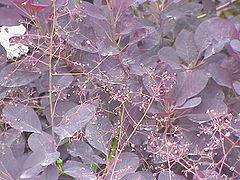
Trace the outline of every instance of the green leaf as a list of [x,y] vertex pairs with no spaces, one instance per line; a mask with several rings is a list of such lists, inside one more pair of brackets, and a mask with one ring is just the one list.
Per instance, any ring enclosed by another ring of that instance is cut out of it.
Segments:
[[93,172],[97,172],[98,166],[98,164],[96,163],[92,164],[90,164],[91,168],[92,168]]
[[64,172],[62,168],[63,162],[64,161],[60,158],[58,158],[56,162],[57,168],[60,174],[63,174]]
[[118,141],[119,135],[118,135],[112,139],[111,147],[110,152],[108,157],[109,161],[110,159],[111,161],[114,156],[116,152],[118,145]]

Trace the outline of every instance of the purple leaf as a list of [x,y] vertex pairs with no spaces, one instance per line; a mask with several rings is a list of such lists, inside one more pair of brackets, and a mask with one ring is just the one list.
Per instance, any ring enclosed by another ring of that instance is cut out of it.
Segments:
[[125,175],[122,179],[121,177],[121,180],[155,180],[156,178],[154,177],[152,173],[144,171],[139,171],[137,172]]
[[[71,101],[65,100],[65,101],[61,102],[63,101],[58,102],[56,105],[54,116],[54,126],[58,125],[61,121],[64,116],[65,113],[66,115],[66,112],[76,106],[77,106],[77,104]],[[43,112],[47,119],[50,124],[52,124],[51,119],[52,121],[51,117],[50,108],[45,108]]]
[[[24,166],[23,168],[25,169],[22,173],[20,177],[20,178],[25,179],[30,178],[34,176],[36,176],[46,168],[47,167],[40,166],[42,165],[37,164],[37,162],[32,163],[28,158],[27,161],[24,163],[28,162],[27,163],[31,164],[31,167],[28,167],[26,170]],[[36,153],[34,158],[37,160],[35,161],[41,161],[41,159],[39,159],[35,158],[36,156],[37,158]],[[29,156],[32,158],[33,158],[33,157]]]
[[87,15],[97,19],[106,20],[108,19],[105,16],[104,11],[95,5],[91,4],[92,3],[86,2],[85,1],[81,4],[83,7],[83,8],[82,12]]
[[60,153],[56,151],[55,152],[49,153],[45,153],[45,158],[41,163],[40,165],[43,166],[47,166],[53,163],[60,157]]
[[238,31],[235,26],[230,20],[226,19],[217,18],[213,18],[211,22],[207,28],[208,29],[210,34],[215,40],[220,41],[227,39],[231,40],[232,39],[237,39],[239,38],[239,34]]
[[[160,35],[159,34],[155,29],[152,33],[148,34],[142,36],[143,39],[137,43],[138,48],[142,50],[149,50],[153,48],[157,45],[159,44]],[[146,39],[145,37],[146,35]],[[139,37],[139,34],[138,35]]]
[[[7,58],[7,53],[5,48],[1,45],[0,46],[0,59],[2,62],[6,62]],[[4,67],[2,63],[1,66],[2,67]],[[3,64],[6,65],[7,65],[7,63]]]
[[192,97],[198,94],[204,89],[208,82],[208,76],[205,72],[198,70],[194,70],[196,71],[188,72],[181,72],[177,74],[177,85],[178,93],[177,97],[176,106],[181,106],[186,100],[187,99]]
[[[64,143],[69,142],[67,138],[66,141],[65,141],[62,143],[63,145],[60,145],[57,150],[58,150],[59,153],[60,151],[60,157],[63,161],[68,159],[69,157],[69,152],[67,150],[68,145],[65,144],[65,146]],[[80,159],[78,158],[77,158],[78,160]]]
[[40,121],[37,115],[33,109],[21,104],[20,104],[13,105],[6,105],[3,109],[3,114],[6,119],[7,124],[8,123],[14,128],[21,131],[42,133],[41,132],[42,130],[41,126]]
[[132,179],[139,180],[148,180],[146,179],[142,176],[142,175],[137,172],[135,173],[133,173],[125,175],[122,179],[121,177],[121,180],[134,180]]
[[216,117],[220,117],[221,116],[225,113],[227,113],[227,109],[228,109],[225,103],[224,102],[224,93],[219,89],[217,85],[213,84],[209,84],[198,96],[202,97],[202,101],[200,105],[194,108],[193,109],[188,117],[192,121],[200,124],[201,123],[207,122],[211,120],[209,114],[205,113],[213,110],[217,113]]
[[[0,87],[0,99],[4,99],[7,95],[7,91],[8,93],[10,89],[5,87]],[[13,87],[13,89],[14,89],[14,88]]]
[[240,95],[240,82],[238,81],[234,81],[233,83],[233,87],[237,94]]
[[225,178],[221,176],[220,177],[218,172],[214,170],[215,171],[211,170],[200,170],[194,175],[193,179],[195,180],[201,178],[201,179],[214,180],[225,180]]
[[[133,34],[130,39],[130,43],[127,45],[132,45],[139,42],[140,41],[141,41],[145,40],[147,44],[148,38],[151,42],[150,43],[150,45],[146,45],[147,49],[149,49],[153,47],[157,44],[159,43],[159,36],[155,28],[156,27],[148,26],[142,26],[144,27],[139,27]],[[144,46],[141,48],[140,46],[140,49],[145,49],[144,48]],[[145,44],[141,44],[143,45]],[[150,47],[147,47],[148,46]]]
[[211,73],[212,77],[219,85],[224,86],[231,88],[232,88],[232,80],[233,82],[231,75],[228,70],[220,66],[219,64],[215,63],[211,63],[209,66],[209,72]]
[[86,142],[78,141],[74,141],[69,145],[68,150],[69,154],[70,154],[74,157],[80,156],[79,157],[82,159],[83,163],[88,164],[93,164],[100,161],[102,163],[104,162],[99,156],[95,155],[94,151],[93,150],[90,145],[89,146]]
[[65,173],[77,179],[82,180],[97,180],[96,176],[95,176],[90,167],[85,165],[81,163],[76,161],[72,161],[68,160],[63,166],[64,173]]
[[26,85],[33,81],[37,79],[40,75],[39,73],[27,71],[29,70],[25,68],[19,68],[19,64],[17,63],[12,63],[3,68],[0,73],[0,85],[6,87],[16,87]]
[[21,133],[19,137],[17,137],[17,138],[12,144],[10,147],[12,151],[15,158],[21,157],[24,153],[26,144],[25,138]]
[[108,78],[106,79],[107,81],[120,82],[126,77],[126,75],[122,67],[119,67],[119,59],[111,57],[110,57],[102,63],[101,68],[102,71],[105,71]]
[[187,15],[194,15],[199,13],[202,9],[202,5],[198,3],[192,2],[181,1],[177,1],[176,3],[169,2],[169,6],[165,9],[165,15],[167,15],[169,17],[174,17],[176,19],[180,18]]
[[211,22],[212,20],[213,19],[209,19],[205,21],[200,24],[196,30],[195,33],[194,37],[195,41],[196,44],[198,48],[201,52],[208,48],[208,46],[210,46],[212,39],[207,30],[207,28]]
[[[138,58],[142,58],[140,59],[135,63],[134,62],[135,60],[131,58],[126,58],[123,60],[129,60],[130,63],[131,61],[135,64],[131,64],[129,65],[130,71],[131,74],[142,75],[147,71],[145,70],[150,70],[155,68],[156,67],[159,60],[158,56],[157,55],[149,57],[150,56],[146,56],[149,58],[145,59],[142,55]],[[141,66],[142,65],[144,66]]]
[[60,154],[59,152],[46,153],[40,149],[38,150],[40,151],[36,151],[31,154],[24,163],[23,167],[23,171],[20,177],[21,178],[30,178],[37,175],[45,169],[47,168],[47,166],[53,163],[59,158]]
[[187,179],[182,176],[178,175],[177,176],[174,172],[170,171],[165,171],[161,172],[158,176],[158,180],[170,180],[168,179],[175,180],[185,180]]
[[[108,47],[112,45],[112,44],[108,36],[108,32],[110,29],[109,25],[106,21],[99,19],[94,18],[90,16],[83,16],[78,14],[80,13],[73,13],[75,12],[82,11],[82,8],[78,7],[76,8],[74,4],[74,11],[70,12],[68,8],[65,8],[65,12],[67,12],[63,15],[58,17],[57,22],[59,27],[58,32],[62,37],[64,39],[71,45],[75,48],[83,50],[91,53],[95,53],[99,52],[104,43],[104,48],[108,50]],[[68,1],[69,3],[73,1]]]
[[134,2],[137,0],[115,0],[113,1],[114,3],[114,9],[113,7],[115,14],[116,18],[118,19],[124,11],[134,4]]
[[230,41],[230,45],[234,51],[240,52],[240,40],[236,39]]
[[160,49],[158,53],[158,55],[161,61],[166,63],[170,65],[173,69],[179,69],[181,68],[180,63],[179,57],[178,56],[174,48],[170,47],[164,47]]
[[50,165],[40,174],[42,175],[36,176],[31,178],[31,180],[58,180],[59,175],[60,175],[58,171],[58,170],[55,165]]
[[23,154],[25,149],[26,141],[25,143],[25,138],[21,133],[21,132],[15,129],[12,128],[7,130],[6,134],[2,134],[0,137],[0,143],[2,146],[6,146],[10,147],[15,158],[21,157]]
[[229,73],[230,75],[231,73],[231,77],[233,81],[235,80],[239,80],[240,76],[240,62],[238,58],[235,58],[231,57],[229,58],[225,58],[221,63],[221,67],[222,67],[228,71]]
[[67,137],[72,137],[76,132],[80,130],[93,118],[96,111],[96,106],[95,104],[86,103],[76,106],[68,111],[67,112],[64,116],[61,122],[58,126],[54,127],[53,130],[55,133],[59,135],[60,139],[61,140],[62,140]]
[[53,76],[53,86],[54,90],[59,91],[60,91],[68,87],[69,87],[69,85],[73,82],[74,78],[72,75],[65,75],[61,76]]
[[227,42],[228,44],[228,40],[225,40],[217,42],[214,40],[213,41],[210,46],[206,49],[204,55],[204,59],[206,59],[213,55],[214,55],[220,52],[224,47]]
[[29,136],[28,141],[29,148],[33,151],[39,151],[41,149],[42,151],[49,152],[54,152],[54,141],[51,135],[48,134],[44,132],[41,134],[37,133],[33,133]]
[[145,171],[138,171],[137,173],[141,175],[147,180],[155,180],[155,178],[151,172]]
[[212,0],[203,0],[202,2],[204,10],[204,11],[207,15],[208,16],[216,16],[216,6],[214,1]]
[[198,106],[201,102],[201,100],[202,102],[201,97],[195,97],[193,98],[192,98],[188,100],[181,106],[174,108],[177,109],[183,109],[192,108]]
[[229,20],[228,19],[224,19],[213,17],[215,18],[208,19],[201,23],[196,30],[194,38],[196,44],[199,49],[200,53],[201,52],[209,48],[211,48],[211,52],[208,52],[209,56],[212,54],[214,54],[222,49],[226,43],[233,39],[237,39],[239,35],[238,34],[237,30],[233,23]]
[[14,0],[7,0],[3,2],[1,2],[1,4],[6,5],[12,5],[14,2]]
[[[137,155],[133,153],[127,152],[123,152],[120,156],[118,160],[117,158],[117,162],[116,165],[114,169],[109,171],[109,173],[107,177],[112,177],[112,180],[116,180],[120,179],[126,175],[135,172],[139,165],[139,159]],[[113,159],[112,161],[113,164],[116,160],[116,159]]]
[[[196,130],[194,130],[194,127],[190,128],[191,129],[186,129],[182,131],[183,139],[187,141],[188,144],[189,142],[189,154],[195,154],[197,152],[204,150],[204,149],[210,147],[207,145],[210,140],[210,137],[208,135],[201,133],[203,134],[198,135],[196,134],[199,134],[199,125],[195,125]],[[189,123],[189,120],[187,119],[183,119],[182,122],[182,123],[186,124],[182,126],[180,127],[184,127],[183,128],[188,126],[187,123]]]
[[20,167],[15,158],[11,150],[8,146],[3,146],[5,145],[0,142],[0,179],[7,180],[9,180],[18,179],[18,178],[20,171]]
[[86,129],[86,137],[89,143],[90,144],[95,148],[99,150],[105,154],[106,155],[108,155],[110,146],[111,146],[111,139],[112,131],[111,133],[112,128],[113,128],[111,123],[108,119],[99,117],[96,121],[90,122],[87,124]]
[[1,130],[1,134],[2,133],[0,137],[1,145],[5,145],[9,147],[13,144],[15,140],[16,140],[21,136],[21,132],[15,129],[11,129],[13,128],[9,129],[5,132],[7,133],[3,133]]
[[[142,26],[142,24],[137,18],[130,16],[123,16],[119,22],[120,26],[118,27],[117,28],[117,32],[120,32],[117,34],[122,36],[124,36],[122,35],[128,35],[133,32],[137,29]],[[127,36],[126,37],[126,39],[128,39]]]
[[[150,71],[150,73],[148,72],[145,74],[144,75],[142,78],[143,83],[148,92],[153,96],[160,96],[167,95],[172,89],[171,87],[175,86],[175,73],[168,64],[164,63],[158,63],[157,67],[155,69]],[[168,78],[166,78],[162,77],[164,76]]]
[[0,7],[0,26],[16,26],[20,24],[20,20],[23,20],[21,16],[18,12],[18,9],[14,7]]
[[192,32],[186,30],[182,30],[178,35],[175,42],[176,44],[176,51],[181,58],[185,61],[189,63],[190,62],[197,59],[198,53],[197,48],[194,41],[194,36]]
[[99,46],[99,51],[102,56],[114,55],[118,55],[120,52],[118,48],[114,46],[111,45],[107,47],[105,46],[107,45],[102,42],[100,48]]
[[185,16],[183,17],[179,19],[178,18],[174,25],[174,37],[176,37],[183,29],[193,32],[195,32],[195,30],[201,22],[200,19],[195,16]]
[[[49,61],[49,57],[50,58],[48,54],[44,54],[44,52],[40,51],[34,51],[33,53],[29,52],[28,54],[25,54],[25,56],[21,57],[21,63],[17,61],[16,63],[15,61],[16,67],[17,65],[19,69],[23,71],[37,72],[38,73],[48,71],[49,67],[48,65]],[[33,49],[33,46],[31,46],[31,43],[27,41],[27,43],[26,45],[30,48],[32,47]],[[42,40],[40,40],[41,43],[46,43]],[[36,39],[32,40],[35,41]],[[28,32],[31,33],[33,32]]]

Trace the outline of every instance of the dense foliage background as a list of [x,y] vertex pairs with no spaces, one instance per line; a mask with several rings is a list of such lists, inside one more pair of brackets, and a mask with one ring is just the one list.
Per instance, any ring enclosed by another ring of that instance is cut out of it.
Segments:
[[236,0],[95,0],[91,1],[67,0],[0,0],[0,127],[0,179],[7,180],[62,180],[66,179],[91,180],[161,180],[240,179],[240,15],[240,2]]

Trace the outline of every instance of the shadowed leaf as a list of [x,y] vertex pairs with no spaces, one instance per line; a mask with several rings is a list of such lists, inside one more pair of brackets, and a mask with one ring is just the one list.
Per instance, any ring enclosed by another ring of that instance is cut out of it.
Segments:
[[16,129],[20,130],[21,131],[34,132],[41,133],[42,129],[41,126],[40,121],[37,115],[33,109],[25,106],[21,104],[16,104],[15,106],[11,105],[6,105],[3,109],[3,114],[6,119],[6,122]]
[[64,116],[62,120],[59,124],[59,125],[53,128],[53,131],[57,134],[58,134],[61,140],[62,140],[67,137],[72,137],[76,132],[80,130],[93,118],[96,111],[96,105],[94,104],[85,103],[80,105],[79,105],[69,110]]

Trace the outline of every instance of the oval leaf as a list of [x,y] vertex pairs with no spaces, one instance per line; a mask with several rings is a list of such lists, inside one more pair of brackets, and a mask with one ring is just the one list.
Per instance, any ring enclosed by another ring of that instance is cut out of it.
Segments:
[[176,106],[180,106],[184,104],[187,99],[192,97],[198,94],[204,89],[208,82],[209,75],[206,73],[202,71],[198,70],[191,72],[181,72],[177,74],[177,88],[179,89],[178,94],[178,96],[176,100]]
[[234,81],[233,84],[234,89],[239,96],[240,94],[240,82],[238,81]]
[[15,106],[11,105],[6,105],[3,109],[3,115],[6,119],[7,124],[8,123],[14,128],[21,131],[42,133],[41,132],[42,130],[41,126],[40,121],[37,115],[33,109],[28,107],[21,104],[16,104]]
[[72,137],[76,132],[80,130],[93,118],[96,111],[96,106],[95,104],[85,103],[80,105],[79,105],[69,110],[64,116],[61,122],[58,126],[54,127],[53,130],[55,133],[59,135],[60,139],[61,140],[62,140],[67,137]]
[[84,13],[87,15],[97,19],[107,20],[107,18],[106,18],[104,13],[103,10],[96,6],[88,2],[83,2],[81,5],[84,7],[82,11]]
[[53,147],[54,141],[51,135],[48,134],[44,132],[44,133],[41,134],[37,133],[33,133],[29,136],[28,140],[28,144],[29,146],[32,151],[39,151],[40,149],[47,152],[53,152]]
[[35,151],[28,157],[24,163],[23,168],[24,170],[21,175],[20,178],[30,178],[37,175],[45,169],[49,165],[53,163],[59,158],[60,154],[60,153],[56,151],[57,152],[47,153],[43,151]]
[[170,180],[168,179],[175,180],[185,180],[187,179],[182,176],[178,175],[173,172],[169,171],[165,171],[161,172],[158,176],[158,180]]
[[86,136],[89,143],[94,147],[102,152],[106,155],[108,155],[109,150],[111,143],[111,135],[112,125],[108,119],[102,118],[98,118],[96,122],[87,123],[89,124],[86,127]]
[[206,112],[214,110],[215,113],[216,111],[216,118],[221,116],[227,113],[228,109],[227,105],[224,102],[225,97],[224,94],[221,89],[220,89],[214,84],[210,84],[197,96],[200,96],[202,100],[202,101],[199,106],[194,107],[188,117],[191,121],[198,123],[203,123],[207,122],[211,120],[210,116]]
[[174,48],[170,47],[164,47],[160,49],[158,53],[158,55],[160,59],[162,62],[166,62],[168,64],[174,69],[179,69],[181,68],[180,63],[179,57],[178,56]]
[[78,157],[78,156],[82,159],[83,163],[89,164],[93,164],[100,161],[103,162],[103,160],[101,160],[99,156],[95,155],[94,151],[93,151],[92,147],[85,142],[79,141],[75,141],[71,143],[67,150],[68,150],[69,154],[70,154],[74,157]]
[[[109,171],[109,175],[107,177],[111,176],[112,178],[112,180],[116,180],[120,179],[126,175],[132,173],[134,173],[137,169],[139,165],[139,159],[137,155],[133,153],[127,152],[123,152],[120,156],[114,169],[114,171]],[[117,159],[113,159],[112,163],[114,163],[116,160]]]
[[175,42],[176,42],[176,51],[177,53],[183,60],[187,62],[191,62],[191,61],[196,59],[198,55],[197,47],[194,41],[194,36],[192,32],[186,30],[182,30],[178,35]]
[[72,75],[64,75],[62,76],[53,76],[53,88],[57,90],[62,90],[68,87],[69,87],[69,85],[73,82],[74,78]]
[[19,23],[22,19],[21,15],[19,14],[17,9],[13,7],[1,7],[0,14],[0,26],[14,26],[19,25]]
[[35,80],[40,76],[40,74],[35,72],[31,72],[26,69],[21,68],[17,67],[20,66],[16,63],[12,63],[3,68],[0,73],[0,86],[9,87],[17,87],[26,85]]
[[236,39],[235,39],[231,41],[230,40],[230,45],[234,51],[240,52],[240,40]]
[[87,166],[79,162],[75,161],[70,161],[70,160],[66,162],[63,166],[64,173],[65,173],[77,179],[82,180],[94,180],[98,179],[96,177],[89,166]]
[[201,100],[202,102],[201,97],[196,97],[192,98],[188,100],[184,103],[185,104],[179,107],[176,107],[176,109],[183,109],[192,108],[198,106],[201,102]]

